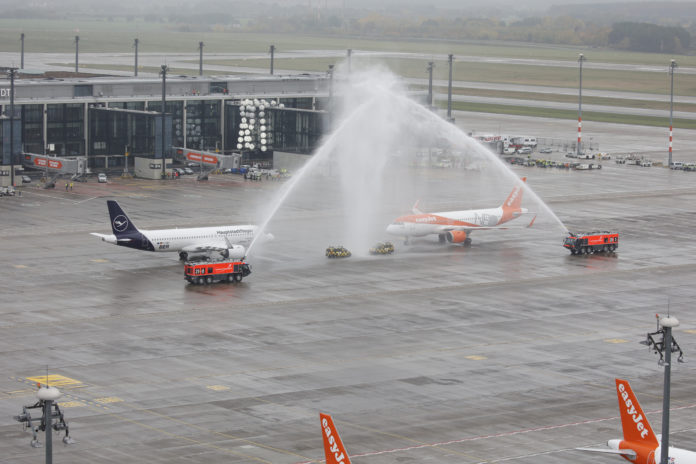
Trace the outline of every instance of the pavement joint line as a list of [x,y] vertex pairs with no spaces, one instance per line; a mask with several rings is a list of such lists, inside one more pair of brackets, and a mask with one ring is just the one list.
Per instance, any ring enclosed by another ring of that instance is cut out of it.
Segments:
[[[542,426],[492,434],[469,437],[441,442],[429,443],[407,447],[379,451],[375,451],[358,454],[351,454],[351,458],[373,456],[396,453],[418,449],[438,447],[474,441],[499,438],[558,429],[614,420],[619,420],[621,416],[613,416],[609,417],[584,420],[555,425]],[[311,464],[324,462],[323,458],[295,463],[296,464]],[[696,407],[696,403],[693,404],[671,408],[670,411],[692,408]],[[644,412],[646,415],[651,414],[662,413],[661,409]],[[483,463],[496,461],[484,461]]]
[[[484,282],[469,282],[457,284],[422,288],[391,290],[383,290],[358,294],[358,298],[366,298],[375,296],[396,294],[400,295],[409,294],[413,295],[435,291],[442,291],[473,288],[482,289],[493,287],[518,286],[528,286],[536,283],[540,284],[549,281],[554,280],[558,277],[554,275],[510,282],[506,281]],[[188,308],[172,311],[163,311],[122,315],[113,314],[85,319],[84,317],[67,319],[59,321],[25,322],[0,326],[0,330],[30,326],[70,324],[76,322],[80,322],[134,318],[145,318],[158,316],[191,313],[192,309]],[[346,293],[346,294],[307,298],[250,303],[238,306],[240,310],[275,306],[280,305],[293,305],[352,299],[356,298],[356,293]],[[626,275],[641,273],[651,273],[659,271],[678,271],[684,269],[696,269],[696,263],[683,263],[685,264],[657,266],[610,271],[615,275],[621,274]],[[571,275],[577,281],[585,280],[604,279],[604,273],[596,274],[581,274]],[[226,309],[208,309],[201,307],[196,307],[192,311],[201,312],[224,312]]]

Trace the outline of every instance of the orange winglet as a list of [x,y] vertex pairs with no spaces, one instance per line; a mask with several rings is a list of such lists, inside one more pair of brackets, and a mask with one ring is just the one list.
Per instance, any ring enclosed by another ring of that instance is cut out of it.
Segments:
[[323,433],[322,432],[325,454],[326,464],[352,464],[345,449],[341,439],[330,415],[322,413],[320,413],[320,421]]

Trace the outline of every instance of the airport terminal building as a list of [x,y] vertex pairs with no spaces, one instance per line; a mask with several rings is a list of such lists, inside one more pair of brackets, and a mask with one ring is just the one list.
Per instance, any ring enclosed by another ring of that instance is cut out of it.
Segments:
[[[3,166],[8,167],[10,163],[10,138],[14,141],[16,159],[22,152],[63,157],[84,156],[90,169],[114,168],[124,165],[126,152],[135,157],[162,158],[163,144],[168,158],[172,146],[227,153],[240,152],[246,161],[271,157],[274,150],[293,153],[310,153],[316,147],[323,132],[329,80],[325,74],[295,76],[243,76],[205,77],[167,76],[165,96],[161,78],[98,77],[82,78],[19,78],[15,80],[14,103],[14,131],[10,137],[10,80],[0,81],[0,106],[1,110],[0,157]],[[261,152],[258,144],[252,149],[240,146],[242,116],[240,109],[242,102],[249,99],[272,101],[264,116],[269,146]],[[163,133],[161,112],[163,97],[166,103],[166,114]],[[1,174],[9,174],[4,168]]]

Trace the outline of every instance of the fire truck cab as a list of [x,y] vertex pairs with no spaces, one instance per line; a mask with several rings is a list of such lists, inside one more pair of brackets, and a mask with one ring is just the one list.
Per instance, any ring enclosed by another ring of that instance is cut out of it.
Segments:
[[185,279],[190,283],[198,285],[203,284],[210,284],[216,282],[241,282],[242,278],[248,276],[251,272],[250,265],[243,261],[227,260],[222,261],[202,262],[186,262],[184,267]]
[[570,233],[563,242],[563,246],[570,250],[571,254],[575,255],[588,254],[602,252],[614,252],[618,246],[619,238],[619,234],[605,231],[597,231],[595,232],[574,234]]

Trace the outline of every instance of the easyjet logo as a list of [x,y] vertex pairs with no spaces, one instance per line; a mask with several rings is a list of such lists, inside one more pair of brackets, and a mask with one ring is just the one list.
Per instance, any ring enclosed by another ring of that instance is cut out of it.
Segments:
[[330,451],[335,454],[334,455],[337,464],[343,464],[345,459],[344,454],[340,450],[332,433],[331,426],[330,428],[326,418],[322,418],[322,425],[330,447]]
[[508,199],[507,205],[508,207],[512,205],[514,203],[518,196],[520,191],[520,188],[518,187],[516,188],[515,188],[510,196],[509,201]]
[[649,433],[643,422],[644,419],[641,414],[638,414],[629,396],[628,392],[626,392],[624,384],[619,383],[618,388],[622,398],[624,400],[627,413],[631,416],[640,434],[641,438],[646,438]]

